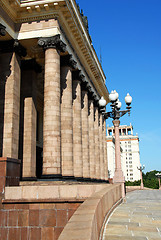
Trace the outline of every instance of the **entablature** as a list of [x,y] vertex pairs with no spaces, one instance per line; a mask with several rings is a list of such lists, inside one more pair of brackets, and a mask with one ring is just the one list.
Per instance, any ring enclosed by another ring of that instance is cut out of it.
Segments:
[[[94,49],[88,32],[84,24],[79,10],[75,1],[76,0],[44,0],[40,1],[32,0],[27,1],[25,0],[1,0],[1,5],[3,9],[4,9],[17,25],[26,23],[39,22],[43,20],[58,19],[59,27],[48,29],[48,35],[61,34],[65,36],[65,39],[68,39],[70,43],[74,53],[76,53],[77,61],[79,58],[81,64],[91,80],[98,92],[101,97],[103,95],[108,103],[108,91],[105,85],[105,75],[103,71],[100,63]],[[20,34],[22,36],[21,30],[17,35],[17,39],[21,40]],[[37,37],[39,37],[41,30],[43,33],[44,29],[40,30],[39,28],[39,33]],[[26,32],[26,39],[28,34]]]

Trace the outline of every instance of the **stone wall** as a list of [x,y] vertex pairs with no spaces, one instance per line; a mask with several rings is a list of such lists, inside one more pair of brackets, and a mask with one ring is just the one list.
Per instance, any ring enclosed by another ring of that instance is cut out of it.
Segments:
[[64,227],[71,217],[77,208],[80,206],[81,202],[77,202],[69,203],[65,202],[59,203],[52,203],[54,202],[47,203],[41,202],[43,203],[24,203],[26,202],[15,203],[3,203],[3,207],[0,211],[0,239],[15,240],[29,240],[27,239],[34,240],[56,240],[59,236]]

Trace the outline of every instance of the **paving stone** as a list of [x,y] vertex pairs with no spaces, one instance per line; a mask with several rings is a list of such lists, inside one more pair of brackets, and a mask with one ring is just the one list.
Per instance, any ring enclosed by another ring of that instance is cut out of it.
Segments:
[[128,226],[128,230],[132,230],[133,232],[136,231],[152,232],[158,232],[156,227],[149,227],[151,226],[147,227],[140,226],[136,227],[132,226]]
[[157,190],[145,190],[141,191],[137,190],[138,191],[132,192],[127,194],[126,198],[126,202],[118,206],[108,220],[108,223],[106,223],[104,231],[102,240],[134,240],[132,239],[139,240],[154,240],[161,239],[161,191]]
[[133,222],[126,222],[114,221],[116,222],[112,221],[109,221],[108,225],[120,225],[133,226],[139,226],[139,223]]
[[[126,236],[119,236],[119,240],[147,240],[147,238],[145,237],[140,237]],[[105,236],[104,239],[105,240],[118,240],[118,235],[107,235],[109,236]]]

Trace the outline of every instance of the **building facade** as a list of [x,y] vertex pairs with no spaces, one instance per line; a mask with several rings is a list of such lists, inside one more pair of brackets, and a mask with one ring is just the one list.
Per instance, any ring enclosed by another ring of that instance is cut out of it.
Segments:
[[[140,166],[140,158],[139,143],[139,139],[138,135],[134,135],[133,132],[133,128],[130,124],[130,126],[123,125],[119,127],[120,136],[120,140],[121,156],[122,168],[125,178],[126,181],[131,181],[140,180],[140,171],[136,168]],[[110,172],[110,178],[113,178],[115,169],[115,148],[114,131],[114,127],[108,127],[107,130],[107,146],[108,164],[108,168]]]
[[86,17],[80,9],[75,0],[47,0],[43,1],[31,0],[0,0],[0,206],[0,239],[38,239],[42,240],[51,239],[57,240],[63,229],[77,208],[93,193],[101,187],[88,182],[101,182],[106,183],[108,179],[106,135],[106,125],[98,102],[102,95],[108,103],[108,91],[105,85],[105,76],[93,46],[88,30],[88,22]]

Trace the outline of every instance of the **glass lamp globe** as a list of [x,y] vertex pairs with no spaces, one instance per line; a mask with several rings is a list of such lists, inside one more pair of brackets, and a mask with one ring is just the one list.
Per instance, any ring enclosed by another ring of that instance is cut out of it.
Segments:
[[132,101],[132,98],[129,94],[128,92],[126,98],[125,96],[125,101],[127,105],[130,105]]
[[100,100],[99,101],[99,106],[101,107],[105,107],[106,105],[106,101],[103,96],[102,96]]
[[115,102],[117,99],[117,97],[114,91],[111,91],[110,95],[109,93],[109,98],[110,102]]
[[114,92],[116,97],[116,101],[118,99],[119,95],[116,91],[115,89]]
[[119,98],[116,103],[117,103],[117,108],[120,109],[122,105],[122,104],[119,100]]

